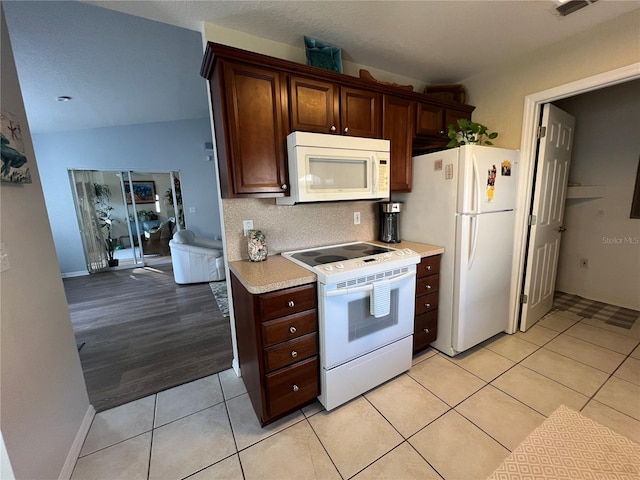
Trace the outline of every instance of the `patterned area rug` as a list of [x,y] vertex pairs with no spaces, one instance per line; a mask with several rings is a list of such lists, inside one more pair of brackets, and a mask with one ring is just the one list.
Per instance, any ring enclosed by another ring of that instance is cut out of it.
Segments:
[[210,282],[210,286],[219,308],[221,312],[224,317],[229,317],[228,297],[226,281],[222,281],[214,282]]
[[593,318],[622,328],[631,329],[635,322],[640,316],[640,312],[638,311],[590,300],[579,296],[558,291],[556,291],[554,298],[554,307],[560,310],[568,311],[585,318]]
[[504,462],[487,480],[597,479],[616,480],[640,478],[640,446],[625,437],[562,405],[541,425],[537,428],[510,454]]

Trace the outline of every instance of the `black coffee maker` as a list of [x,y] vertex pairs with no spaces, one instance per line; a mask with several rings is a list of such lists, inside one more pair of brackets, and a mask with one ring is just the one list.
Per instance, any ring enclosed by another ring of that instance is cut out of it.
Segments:
[[401,203],[395,202],[380,202],[380,214],[379,221],[380,225],[379,232],[379,240],[388,243],[400,243],[400,219]]

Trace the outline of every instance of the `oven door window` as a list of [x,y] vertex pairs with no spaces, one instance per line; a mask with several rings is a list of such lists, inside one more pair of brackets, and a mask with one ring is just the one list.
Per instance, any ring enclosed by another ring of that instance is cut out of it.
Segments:
[[389,315],[377,318],[370,314],[370,298],[366,297],[348,302],[348,338],[349,342],[355,341],[361,338],[366,337],[398,324],[398,290],[395,289],[390,291],[390,305],[391,307]]

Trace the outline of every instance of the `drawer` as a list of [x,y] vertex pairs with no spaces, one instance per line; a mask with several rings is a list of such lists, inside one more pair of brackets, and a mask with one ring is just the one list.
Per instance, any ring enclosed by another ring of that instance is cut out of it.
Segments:
[[260,315],[262,321],[268,320],[315,308],[317,301],[315,284],[309,284],[298,287],[290,288],[259,295]]
[[289,340],[317,331],[317,312],[315,309],[272,320],[262,323],[262,343],[266,347]]
[[266,392],[269,416],[273,417],[295,409],[300,407],[316,398],[320,392],[319,381],[318,358],[316,356],[280,370],[266,375]]
[[419,297],[423,295],[433,293],[439,291],[439,274],[434,274],[436,275],[431,275],[420,278],[417,279],[416,286],[416,297]]
[[432,293],[416,297],[415,310],[415,315],[417,316],[430,311],[438,309],[439,297],[439,293],[437,292]]
[[317,354],[318,349],[317,344],[317,334],[314,332],[301,337],[278,344],[264,350],[265,368],[267,372],[275,370],[307,358]]
[[440,272],[440,267],[441,255],[432,256],[423,258],[421,262],[417,266],[417,277],[419,278],[427,275],[431,275]]
[[437,338],[437,326],[438,312],[436,310],[415,317],[414,335],[413,337],[414,353],[425,348]]

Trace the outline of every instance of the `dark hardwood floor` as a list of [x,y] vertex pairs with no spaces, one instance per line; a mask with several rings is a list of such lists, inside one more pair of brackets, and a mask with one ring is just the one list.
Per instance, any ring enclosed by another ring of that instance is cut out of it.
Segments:
[[79,353],[91,404],[100,411],[230,368],[232,360],[231,339],[229,319],[222,316],[208,284],[177,285],[174,281],[171,263],[151,267],[112,271],[85,276],[64,279],[65,290],[77,343],[82,346]]

